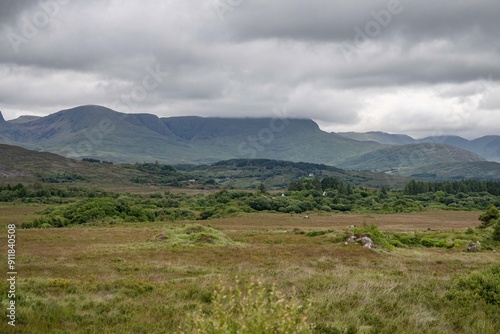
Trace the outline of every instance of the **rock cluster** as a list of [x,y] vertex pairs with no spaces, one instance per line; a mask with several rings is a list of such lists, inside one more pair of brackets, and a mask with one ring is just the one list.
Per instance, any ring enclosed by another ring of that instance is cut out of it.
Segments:
[[360,243],[362,244],[364,248],[372,249],[374,246],[374,244],[371,238],[365,235],[364,235],[360,237],[359,238],[353,235],[348,238],[345,243],[346,245],[350,243]]
[[478,241],[474,243],[473,242],[469,242],[467,247],[467,251],[475,251],[479,250],[480,246],[481,245],[479,241]]

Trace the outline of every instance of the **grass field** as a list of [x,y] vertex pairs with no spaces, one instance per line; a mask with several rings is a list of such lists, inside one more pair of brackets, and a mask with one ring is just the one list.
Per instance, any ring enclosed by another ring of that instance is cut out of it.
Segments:
[[[307,318],[315,333],[498,333],[500,329],[500,307],[479,302],[473,305],[463,305],[446,297],[455,278],[488,268],[500,262],[500,251],[465,252],[465,246],[453,248],[424,248],[366,249],[356,244],[348,245],[338,241],[349,229],[349,225],[376,224],[382,232],[462,233],[469,227],[477,226],[479,212],[430,211],[412,214],[330,214],[312,215],[306,220],[303,215],[275,214],[250,214],[204,222],[173,223],[152,223],[120,224],[97,227],[17,230],[17,320],[15,328],[8,326],[5,317],[0,324],[0,333],[174,333],[188,321],[190,313],[199,308],[210,314],[215,285],[243,286],[249,282],[259,280],[268,288],[273,284],[288,299],[294,297],[305,304],[311,303]],[[167,242],[176,239],[172,232],[182,230],[202,231],[208,226],[230,239],[233,243],[217,243],[207,234],[198,243],[187,245]],[[1,205],[0,225],[19,224],[28,219],[44,207]],[[335,232],[313,237],[295,233],[294,228],[306,231],[331,230]],[[7,283],[2,279],[2,308],[7,306]],[[6,255],[7,234],[5,227],[0,240]],[[6,263],[3,259],[1,269],[6,274]]]

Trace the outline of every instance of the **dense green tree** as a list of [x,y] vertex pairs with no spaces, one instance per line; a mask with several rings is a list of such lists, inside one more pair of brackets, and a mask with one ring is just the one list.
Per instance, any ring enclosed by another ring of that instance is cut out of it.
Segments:
[[494,241],[500,242],[500,221],[497,221],[493,226],[493,233],[492,237]]
[[482,228],[490,226],[493,222],[494,220],[498,220],[500,217],[500,213],[498,209],[493,205],[489,205],[485,213],[484,213],[479,216],[479,220],[483,222],[481,226]]

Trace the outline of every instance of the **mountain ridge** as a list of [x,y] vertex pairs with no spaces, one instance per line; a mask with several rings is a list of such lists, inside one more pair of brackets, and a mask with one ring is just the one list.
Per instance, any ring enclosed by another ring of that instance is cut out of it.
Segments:
[[469,151],[449,145],[429,143],[418,143],[420,144],[398,145],[386,147],[355,157],[348,159],[339,165],[341,168],[357,170],[374,170],[385,171],[396,168],[412,168],[421,167],[426,165],[427,159],[422,159],[422,157],[427,157],[434,163],[449,163],[462,162],[485,161],[485,159],[478,155]]
[[[465,164],[473,162],[483,162],[485,157],[492,160],[500,156],[500,136],[485,136],[471,141],[457,136],[445,136],[416,139],[403,134],[390,134],[382,132],[356,133],[329,133],[321,130],[317,123],[310,119],[246,118],[203,117],[195,116],[159,117],[153,114],[126,114],[98,105],[86,105],[59,111],[47,116],[19,122],[0,121],[0,142],[36,150],[50,152],[74,159],[92,158],[120,163],[151,162],[157,161],[168,164],[203,164],[232,159],[268,159],[316,163],[358,170],[398,171],[401,175],[424,174],[429,170],[438,175],[436,165],[448,170],[443,164],[461,163],[467,178],[475,171],[480,175],[489,175],[483,168],[490,170],[494,165],[478,164],[478,168]],[[460,170],[454,169],[452,174],[460,176]]]
[[[470,140],[466,139],[462,137],[453,135],[433,136],[417,139],[401,134],[392,134],[384,132],[345,132],[339,134],[355,140],[363,140],[368,138],[381,144],[396,145],[426,143],[445,144],[464,149],[480,155],[484,158],[491,161],[500,162],[500,136],[496,135],[487,135]],[[403,137],[405,142],[400,142]]]
[[268,158],[334,164],[346,158],[381,147],[378,143],[367,144],[330,134],[321,130],[314,121],[301,119],[242,118],[219,118],[185,117],[161,118],[151,114],[127,114],[118,112],[102,106],[86,105],[60,111],[38,119],[22,123],[3,123],[0,141],[42,151],[48,151],[74,158],[91,157],[118,162],[157,161],[165,163],[205,163],[234,158]]
[[40,116],[28,115],[22,115],[15,119],[8,120],[9,123],[14,124],[24,123],[28,122],[41,118]]
[[336,134],[356,140],[367,141],[373,141],[378,142],[382,144],[393,145],[399,145],[410,144],[414,143],[415,139],[407,135],[401,134],[390,134],[385,132],[379,131],[372,131],[368,132],[361,133],[357,132],[340,132]]

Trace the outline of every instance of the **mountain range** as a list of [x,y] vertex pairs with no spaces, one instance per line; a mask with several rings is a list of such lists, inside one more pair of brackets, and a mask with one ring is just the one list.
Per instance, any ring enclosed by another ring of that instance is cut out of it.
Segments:
[[151,114],[124,114],[99,106],[81,106],[39,118],[9,121],[0,120],[0,142],[42,151],[47,151],[74,158],[90,157],[117,162],[132,162],[155,161],[172,164],[183,163],[206,163],[235,158],[266,158],[293,161],[323,163],[334,165],[350,157],[383,147],[377,142],[362,142],[322,131],[314,121],[305,119],[282,119],[260,118],[235,119],[225,118],[179,117],[161,118]]
[[[439,179],[441,170],[446,170],[446,178],[495,178],[495,169],[500,170],[500,136],[492,135],[479,138],[471,141],[457,136],[445,136],[416,139],[406,135],[389,134],[381,132],[355,133],[329,133],[321,130],[313,120],[304,119],[244,118],[167,117],[163,118],[150,114],[130,114],[122,113],[100,106],[88,105],[60,111],[44,117],[24,116],[14,120],[5,121],[0,112],[0,143],[15,145],[39,151],[45,151],[76,159],[93,158],[120,163],[148,162],[155,161],[170,164],[192,163],[203,164],[237,158],[247,159],[262,158],[300,162],[322,163],[347,169],[383,171],[408,176],[417,174]],[[450,164],[463,166],[457,169],[450,169]]]
[[445,135],[437,136],[432,136],[420,139],[415,139],[407,135],[395,134],[390,134],[382,132],[369,132],[363,133],[351,132],[337,133],[346,138],[362,141],[372,141],[386,145],[403,145],[425,143],[444,144],[464,149],[477,154],[488,160],[493,161],[500,162],[500,135],[491,135],[485,136],[472,140],[468,140],[458,136]]

